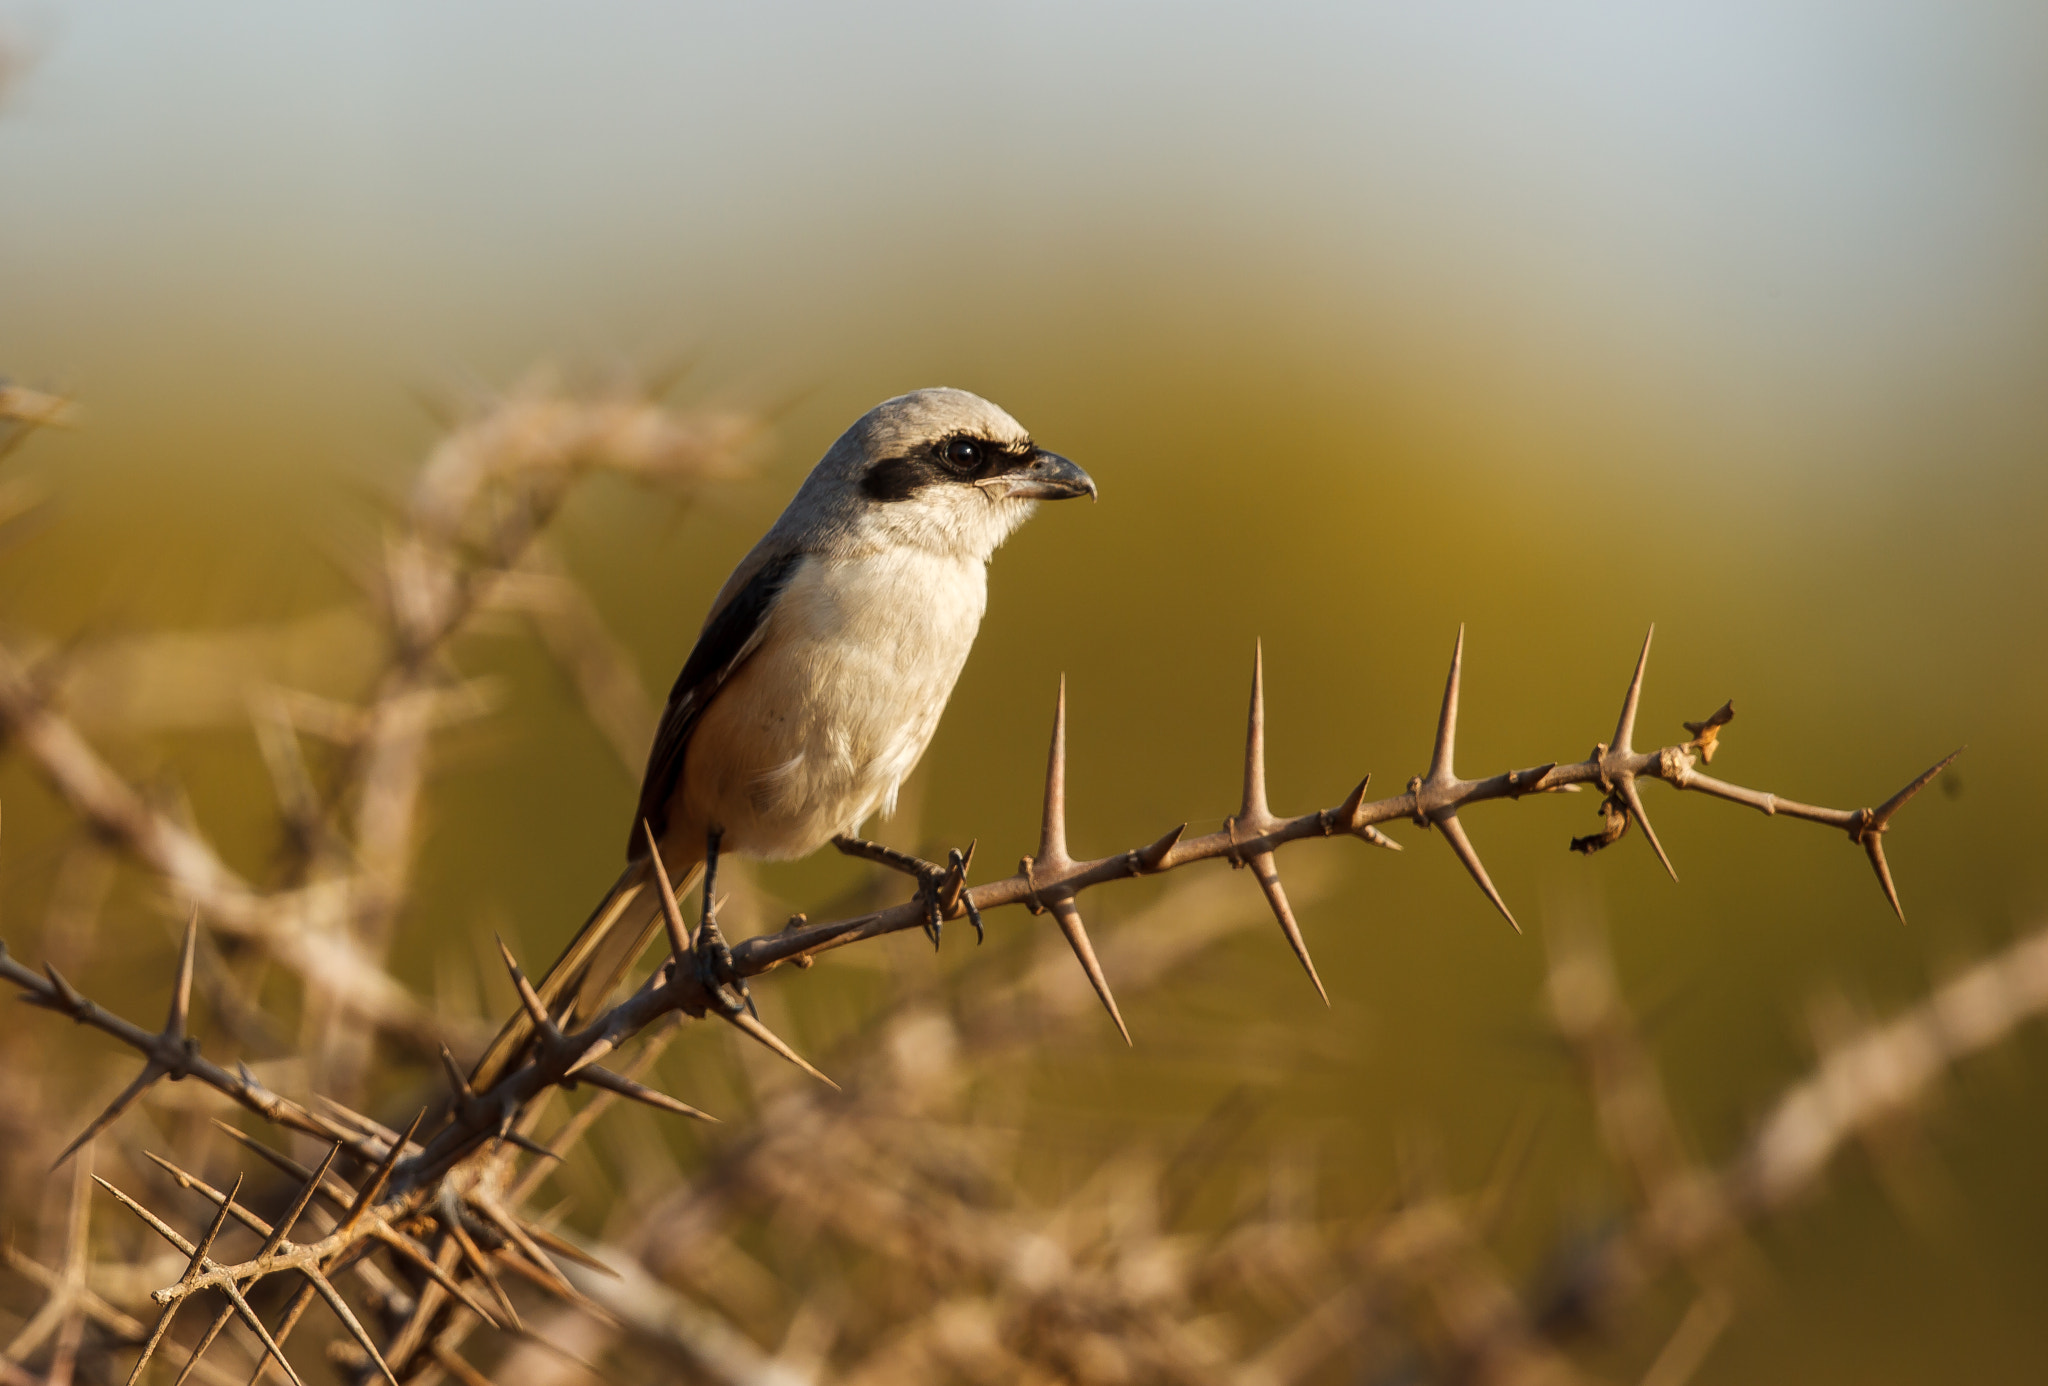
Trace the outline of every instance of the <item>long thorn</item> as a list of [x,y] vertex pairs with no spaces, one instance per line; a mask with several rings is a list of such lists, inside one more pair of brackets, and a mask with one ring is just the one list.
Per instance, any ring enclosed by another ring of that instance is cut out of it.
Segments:
[[1958,748],[1928,769],[1899,791],[1871,814],[1869,826],[1873,829],[1882,830],[1896,812],[1921,791],[1924,787],[1958,758],[1965,748]]
[[1050,902],[1049,908],[1093,988],[1128,1045],[1132,1044],[1130,1033],[1122,1018],[1077,909],[1070,898]]
[[1902,925],[1907,922],[1883,851],[1881,833],[1872,832],[1866,835],[1862,844],[1888,901]]
[[1298,924],[1293,915],[1277,870],[1272,852],[1262,852],[1248,858],[1248,864],[1259,883],[1289,945],[1326,1005],[1331,1003],[1310,956]]
[[1676,872],[1644,811],[1634,776],[1620,777],[1619,785],[1632,815],[1674,882],[1679,879]]
[[220,1288],[235,1307],[245,1323],[268,1351],[273,1355],[293,1386],[304,1386],[303,1382],[265,1326],[240,1291],[231,1284],[226,1284]]
[[1253,825],[1254,831],[1262,830],[1270,815],[1267,794],[1265,766],[1265,717],[1263,695],[1263,666],[1262,641],[1256,641],[1252,687],[1247,718],[1243,795],[1240,817]]
[[167,1075],[168,1070],[151,1058],[139,1073],[109,1104],[91,1124],[68,1144],[50,1166],[52,1171],[62,1166],[76,1151],[103,1131],[128,1110],[150,1087]]
[[507,1327],[465,1287],[448,1274],[414,1238],[384,1226],[375,1233],[384,1244],[404,1257],[485,1323],[496,1330]]
[[1049,751],[1038,861],[1057,866],[1068,861],[1065,809],[1066,785],[1066,707],[1064,673],[1059,680],[1054,727]]
[[558,1293],[571,1302],[583,1301],[583,1297],[554,1262],[527,1234],[516,1218],[491,1200],[472,1198],[471,1205],[521,1252],[543,1274]]
[[550,1252],[614,1279],[622,1278],[616,1268],[563,1237],[536,1223],[527,1223],[526,1228],[529,1235]]
[[656,874],[665,925],[668,935],[672,954],[680,963],[691,956],[692,946],[689,929],[684,919],[650,822],[643,819],[643,831],[649,847],[650,859]]
[[442,1043],[439,1048],[439,1054],[452,1092],[459,1099],[469,1099],[475,1096],[465,1072],[446,1043]]
[[559,1033],[552,1018],[501,936],[494,936],[521,1002],[534,1026],[544,1037]]
[[594,1065],[577,1071],[577,1081],[586,1082],[619,1095],[675,1114],[715,1123],[717,1118],[665,1094],[609,1070]]
[[1491,902],[1515,929],[1520,934],[1520,927],[1492,882],[1471,843],[1454,813],[1445,813],[1433,820],[1446,841]]
[[492,1266],[462,1225],[459,1213],[447,1213],[444,1209],[444,1221],[464,1260],[468,1261],[474,1273],[485,1282],[497,1303],[504,1322],[517,1329],[523,1327],[523,1323]]
[[[233,1125],[216,1117],[211,1119],[217,1129],[295,1180],[305,1180],[310,1174],[309,1167],[284,1154],[269,1147]],[[351,1206],[356,1196],[338,1177],[329,1177],[319,1192],[332,1206],[344,1212]]]
[[1641,689],[1643,684],[1648,654],[1655,627],[1652,622],[1647,633],[1629,686],[1626,693],[1610,749],[1621,754],[1632,754],[1632,741]]
[[183,937],[172,1001],[162,1033],[165,1039],[181,1043],[187,1036],[196,949],[198,912],[195,904],[189,915]]
[[304,1273],[348,1333],[365,1352],[381,1374],[391,1386],[400,1386],[396,1378],[364,1326],[324,1274],[315,1268],[307,1267]]
[[1455,777],[1454,764],[1463,648],[1465,629],[1461,622],[1454,648],[1453,657],[1445,688],[1430,769],[1426,778],[1431,781]]
[[743,1011],[731,1014],[719,1012],[721,1017],[789,1062],[836,1091],[841,1091],[840,1085],[812,1065],[770,1030],[765,1024],[749,1013]]
[[385,1158],[377,1168],[371,1180],[359,1191],[356,1202],[339,1226],[338,1232],[348,1231],[360,1222],[381,1196],[406,1148],[411,1142],[425,1118],[427,1109],[422,1108],[412,1121],[405,1134],[394,1139]]

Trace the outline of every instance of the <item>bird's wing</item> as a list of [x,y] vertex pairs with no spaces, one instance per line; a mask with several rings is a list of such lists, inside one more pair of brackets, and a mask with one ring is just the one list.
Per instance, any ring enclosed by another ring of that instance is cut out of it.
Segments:
[[[639,821],[646,818],[658,839],[665,831],[668,804],[681,775],[691,733],[717,692],[759,645],[774,603],[806,555],[799,550],[751,554],[729,580],[674,685],[656,734],[629,843],[627,869],[538,985],[539,996],[551,1014],[573,988],[579,1000],[568,1018],[571,1026],[587,1021],[643,951],[660,923],[660,913],[642,897],[648,886],[647,841]],[[470,1081],[481,1090],[496,1081],[534,1031],[524,1011],[514,1014],[475,1067]],[[702,857],[699,848],[686,861],[669,861],[679,889]]]
[[737,583],[726,601],[714,608],[669,695],[649,757],[627,852],[635,860],[647,850],[641,822],[649,823],[657,840],[666,832],[669,801],[681,780],[689,739],[711,700],[760,644],[770,611],[806,556],[800,549],[776,554],[757,564],[750,576]]

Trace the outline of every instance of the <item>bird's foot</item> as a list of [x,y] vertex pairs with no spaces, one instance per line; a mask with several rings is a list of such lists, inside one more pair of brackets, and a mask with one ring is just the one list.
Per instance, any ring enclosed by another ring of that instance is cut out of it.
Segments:
[[730,947],[725,942],[716,920],[717,897],[715,891],[716,876],[722,833],[714,829],[707,836],[706,868],[703,883],[701,922],[692,949],[694,966],[698,980],[714,1004],[727,1015],[753,1010],[753,1002],[745,980],[734,969]]
[[981,913],[966,890],[966,874],[976,848],[972,841],[966,850],[951,849],[945,866],[879,844],[843,834],[833,838],[833,845],[844,854],[864,859],[914,878],[919,882],[919,897],[926,910],[925,928],[936,949],[939,945],[942,923],[963,911],[976,931],[978,944],[986,937]]

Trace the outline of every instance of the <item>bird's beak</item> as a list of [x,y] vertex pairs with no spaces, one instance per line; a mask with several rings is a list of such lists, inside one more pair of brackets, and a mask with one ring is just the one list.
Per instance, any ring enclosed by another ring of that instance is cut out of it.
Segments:
[[1030,466],[1004,475],[1001,480],[1007,484],[1004,495],[1011,498],[1052,500],[1078,497],[1084,494],[1094,497],[1098,491],[1091,477],[1077,465],[1065,458],[1049,452],[1039,451]]

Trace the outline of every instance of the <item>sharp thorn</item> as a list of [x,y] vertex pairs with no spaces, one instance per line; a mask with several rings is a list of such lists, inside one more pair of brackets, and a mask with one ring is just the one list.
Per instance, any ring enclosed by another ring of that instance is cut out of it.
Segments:
[[693,946],[689,928],[683,916],[650,822],[644,819],[642,825],[650,853],[650,860],[656,874],[665,925],[668,935],[672,954],[680,963],[690,958]]
[[1247,718],[1243,795],[1240,820],[1249,823],[1255,831],[1261,830],[1270,815],[1267,798],[1265,764],[1265,716],[1263,696],[1263,669],[1262,642],[1255,641],[1255,655],[1251,694]]
[[1054,726],[1049,753],[1038,862],[1057,868],[1068,861],[1065,812],[1066,778],[1066,705],[1064,677],[1062,673],[1059,682]]
[[839,1085],[807,1061],[757,1018],[744,1012],[730,1014],[718,1012],[724,1019],[806,1073],[829,1086],[835,1091],[842,1091]]
[[56,992],[58,998],[67,1009],[76,1012],[85,1004],[84,998],[63,976],[52,963],[46,961],[43,966],[43,970]]
[[173,1386],[182,1386],[197,1368],[203,1356],[236,1313],[235,1306],[231,1303],[222,1307],[196,1344],[189,1348],[185,1364],[174,1380]]
[[182,943],[172,1001],[162,1033],[163,1037],[174,1042],[182,1042],[187,1036],[197,939],[198,910],[195,904],[188,917]]
[[1399,852],[1404,850],[1403,844],[1387,836],[1376,827],[1368,825],[1359,830],[1359,835],[1369,843],[1391,851]]
[[1869,830],[1881,831],[1893,815],[1962,754],[1964,749],[1959,747],[1920,775],[1871,814],[1868,826]]
[[102,1177],[95,1174],[92,1178],[119,1203],[138,1216],[141,1220],[182,1254],[193,1256],[193,1244],[187,1240],[145,1207]]
[[178,1301],[164,1307],[149,1336],[125,1386],[135,1386],[141,1379],[148,1364],[153,1357],[182,1301]]
[[574,1243],[535,1223],[528,1223],[527,1233],[548,1250],[567,1259],[614,1279],[621,1278],[618,1269]]
[[621,1075],[600,1067],[592,1066],[578,1072],[576,1081],[589,1083],[623,1097],[649,1105],[675,1114],[715,1123],[717,1118],[703,1111]]
[[[340,1142],[334,1142],[318,1167],[307,1176],[286,1215],[276,1224],[274,1234],[275,1242],[280,1243],[287,1238],[313,1197],[322,1190],[331,1169],[343,1147]],[[275,1243],[266,1249],[275,1250]]]
[[359,1191],[357,1199],[338,1230],[346,1230],[356,1225],[381,1196],[405,1150],[425,1119],[426,1109],[422,1108],[412,1121],[405,1134],[393,1140],[385,1158],[377,1167],[373,1176]]
[[583,1299],[556,1264],[532,1239],[514,1216],[491,1200],[471,1198],[471,1206],[513,1243],[526,1258],[539,1270],[564,1298],[573,1303]]
[[1654,629],[1653,622],[1646,636],[1618,719],[1610,750],[1618,754],[1633,754],[1632,739],[1636,721],[1638,704]]
[[1340,807],[1337,816],[1339,824],[1345,831],[1357,833],[1366,826],[1358,822],[1358,817],[1365,800],[1371,777],[1369,772],[1346,798]]
[[1050,902],[1049,908],[1101,1002],[1113,1020],[1128,1045],[1132,1044],[1130,1033],[1121,1016],[1086,931],[1078,910],[1070,898]]
[[1677,874],[1659,840],[1643,808],[1637,785],[1633,776],[1625,776],[1619,778],[1619,784],[1631,814],[1674,882],[1678,880]]
[[498,1306],[503,1322],[517,1329],[523,1328],[523,1323],[499,1278],[462,1223],[460,1214],[443,1208],[443,1221],[462,1256],[469,1263],[472,1270],[486,1284]]
[[[289,1337],[316,1295],[314,1287],[309,1280],[302,1283],[287,1301],[273,1337],[280,1351],[284,1340]],[[267,1351],[258,1355],[256,1366],[248,1386],[258,1386],[266,1377],[271,1356]],[[283,1363],[281,1355],[278,1360]]]
[[1905,925],[1906,919],[1882,848],[1882,834],[1874,832],[1866,834],[1862,843],[1887,899],[1901,923]]
[[522,1004],[530,1020],[543,1035],[552,1036],[558,1032],[553,1019],[519,966],[510,949],[501,936],[495,936],[501,954]]
[[1490,901],[1508,922],[1520,933],[1520,927],[1491,881],[1475,850],[1454,813],[1444,813],[1432,821]]
[[169,1072],[152,1058],[145,1065],[136,1078],[118,1094],[92,1123],[66,1146],[49,1168],[53,1171],[63,1165],[76,1151],[103,1131],[128,1110],[151,1087]]
[[440,1057],[451,1089],[458,1098],[465,1099],[473,1098],[474,1094],[465,1072],[447,1045],[443,1043],[439,1048]]
[[238,1289],[230,1284],[220,1287],[245,1323],[273,1356],[294,1386],[304,1386],[303,1382],[267,1329]]
[[237,1195],[244,1181],[244,1176],[238,1173],[234,1183],[218,1207],[216,1215],[207,1232],[191,1253],[190,1260],[183,1279],[191,1279],[202,1271],[208,1252],[232,1213]]
[[1464,636],[1464,627],[1461,622],[1446,683],[1430,770],[1426,779],[1432,782],[1455,777],[1454,763]]
[[377,1235],[385,1245],[403,1256],[482,1321],[493,1328],[502,1330],[509,1327],[498,1319],[497,1315],[443,1269],[427,1251],[412,1238],[385,1227]]
[[399,1386],[398,1381],[364,1326],[334,1287],[318,1269],[309,1267],[303,1272],[351,1337],[366,1353],[384,1379],[392,1386]]
[[1293,915],[1277,870],[1272,852],[1262,852],[1248,858],[1248,862],[1277,920],[1288,943],[1327,1007],[1331,1003],[1310,956],[1298,924]]
[[1186,831],[1187,823],[1182,823],[1139,851],[1137,855],[1142,869],[1149,872],[1160,870],[1173,849]]
[[508,1127],[494,1134],[497,1140],[513,1145],[519,1149],[542,1158],[555,1161],[560,1161],[564,1157],[557,1152]]
[[[309,1168],[290,1157],[263,1144],[252,1136],[218,1117],[212,1119],[213,1124],[223,1133],[292,1178],[303,1181],[311,1175]],[[355,1195],[337,1178],[333,1178],[319,1190],[329,1203],[345,1211],[352,1203]]]

